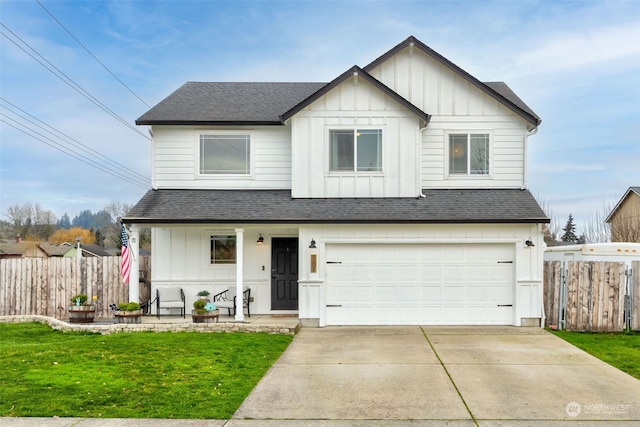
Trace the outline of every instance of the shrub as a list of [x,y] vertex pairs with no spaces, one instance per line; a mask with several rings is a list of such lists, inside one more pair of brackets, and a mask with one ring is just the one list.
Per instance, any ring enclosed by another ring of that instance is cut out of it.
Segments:
[[194,309],[199,310],[203,310],[207,303],[207,301],[201,299],[197,299],[193,304]]
[[130,302],[128,303],[119,303],[118,306],[118,310],[123,311],[135,311],[140,309],[140,304],[136,302]]
[[72,305],[77,305],[79,299],[79,305],[86,305],[88,298],[89,297],[85,294],[77,294],[79,295],[74,295],[70,300]]

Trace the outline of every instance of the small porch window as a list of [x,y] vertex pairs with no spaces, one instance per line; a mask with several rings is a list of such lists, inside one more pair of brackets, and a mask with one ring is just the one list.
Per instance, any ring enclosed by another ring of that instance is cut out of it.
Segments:
[[213,264],[236,264],[236,236],[232,236],[212,235],[211,240],[210,263]]

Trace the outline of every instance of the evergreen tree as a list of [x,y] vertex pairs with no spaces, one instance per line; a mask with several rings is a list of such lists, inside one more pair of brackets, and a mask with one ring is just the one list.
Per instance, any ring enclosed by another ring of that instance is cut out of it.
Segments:
[[80,214],[75,217],[74,218],[71,224],[72,226],[77,227],[88,229],[92,227],[94,216],[90,210],[82,210]]
[[57,228],[69,229],[71,228],[71,224],[70,219],[67,213],[64,213],[60,219],[57,224]]
[[561,238],[561,242],[578,243],[579,240],[575,233],[575,225],[573,217],[570,212],[566,225],[563,229],[564,233]]

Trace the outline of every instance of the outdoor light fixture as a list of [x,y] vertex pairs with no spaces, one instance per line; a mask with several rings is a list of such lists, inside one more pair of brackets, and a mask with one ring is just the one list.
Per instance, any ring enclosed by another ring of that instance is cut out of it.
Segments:
[[533,247],[535,246],[533,242],[531,242],[533,241],[529,239],[525,241],[526,248],[527,247]]
[[262,235],[260,233],[258,240],[257,238],[257,242],[255,242],[259,245],[262,245],[264,243],[264,239]]
[[310,251],[310,273],[317,273],[317,249],[316,242],[312,237],[309,247]]

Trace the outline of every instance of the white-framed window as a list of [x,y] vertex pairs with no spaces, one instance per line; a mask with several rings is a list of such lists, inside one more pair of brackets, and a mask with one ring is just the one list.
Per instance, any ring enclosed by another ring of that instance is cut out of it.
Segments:
[[382,129],[334,129],[329,131],[329,148],[330,152],[329,169],[332,172],[361,172],[382,171]]
[[250,175],[250,135],[200,135],[199,148],[199,173],[205,175]]
[[210,264],[236,264],[236,235],[211,235],[210,252]]
[[490,172],[490,135],[486,133],[451,133],[449,136],[449,175],[488,175]]

